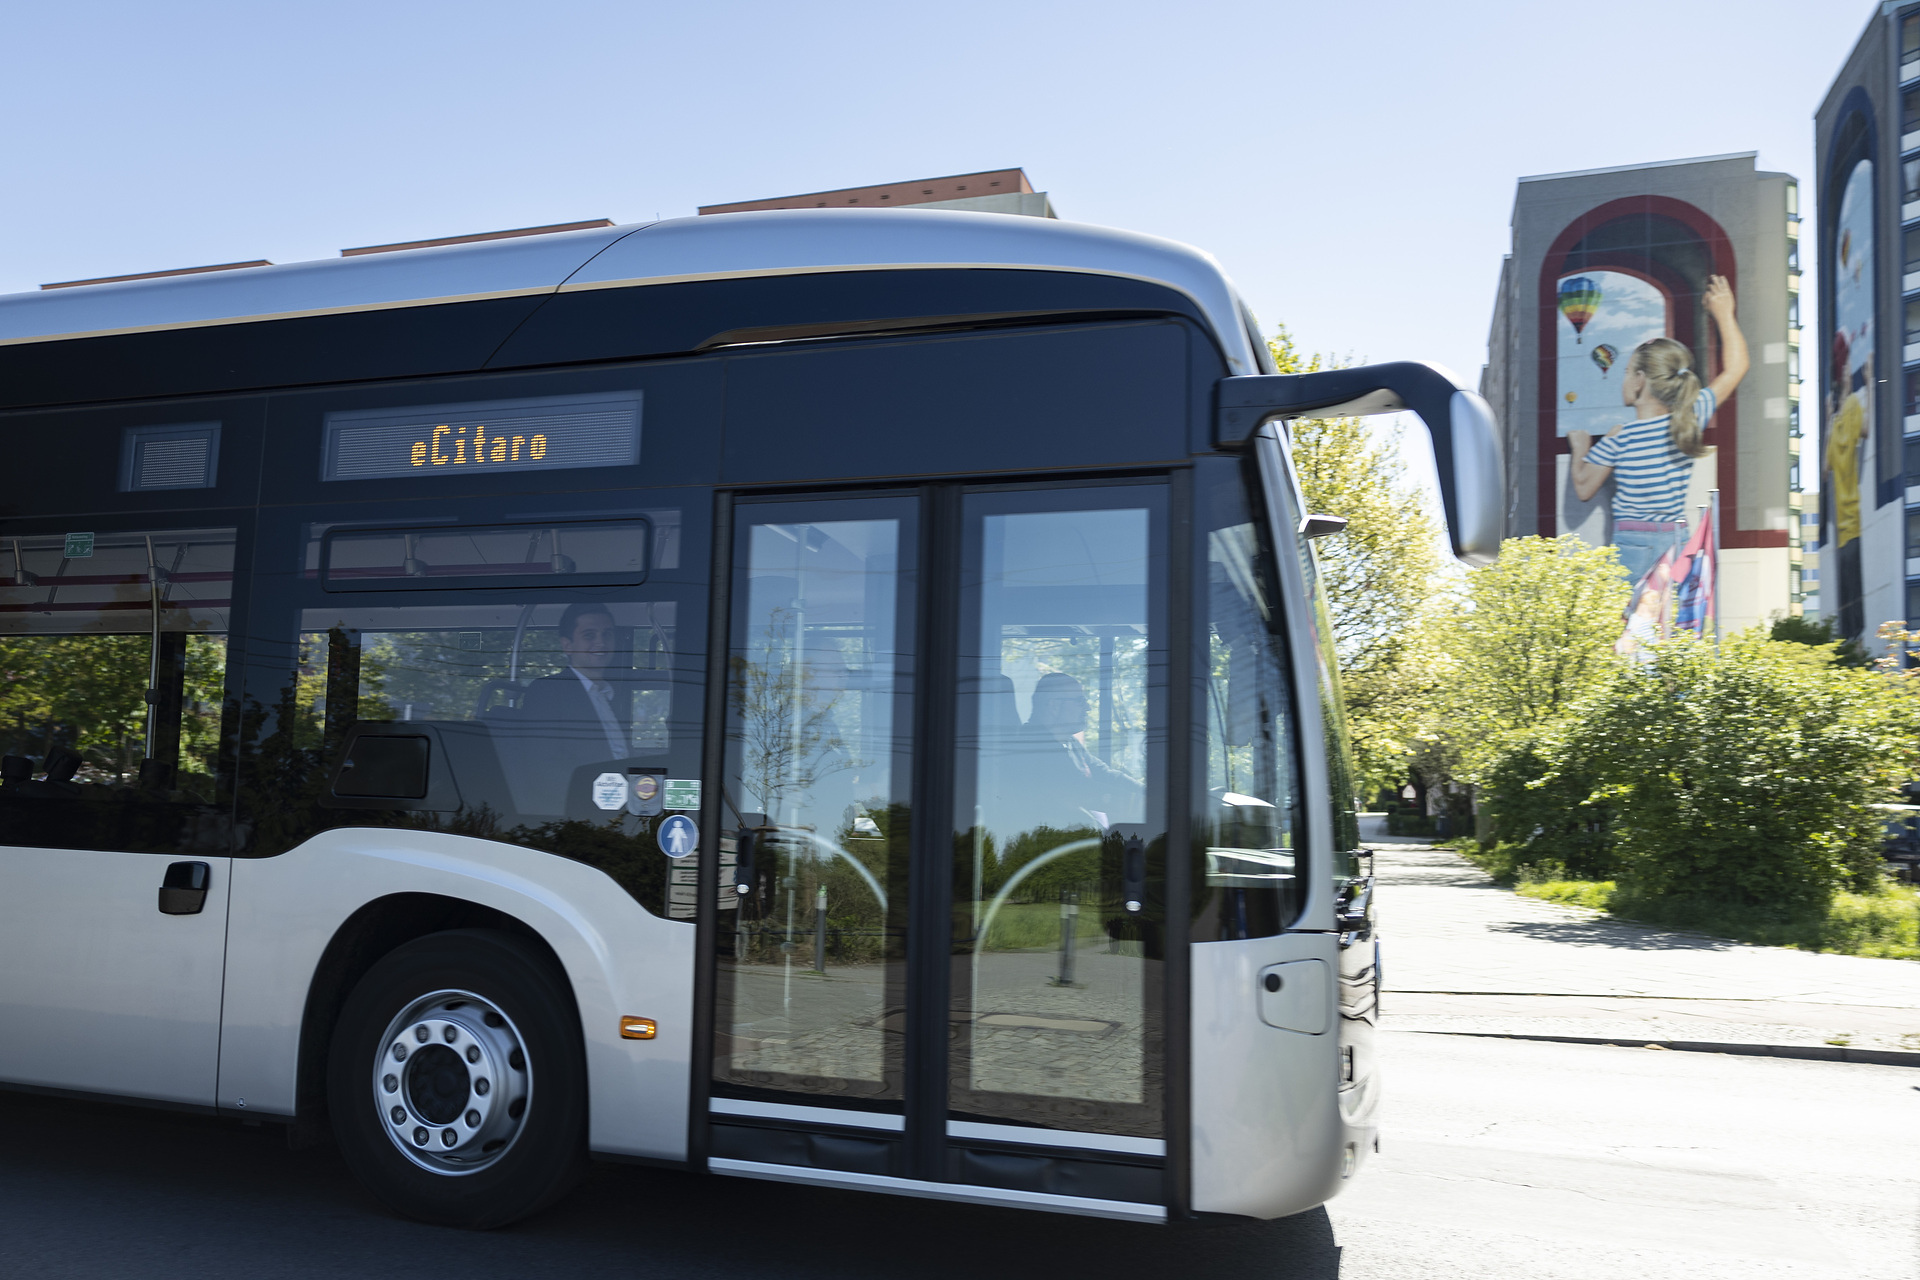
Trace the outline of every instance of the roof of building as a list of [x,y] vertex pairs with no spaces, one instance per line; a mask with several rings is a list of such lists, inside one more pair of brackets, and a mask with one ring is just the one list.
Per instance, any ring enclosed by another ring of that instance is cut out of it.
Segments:
[[563,292],[743,277],[912,268],[1039,269],[1110,275],[1160,283],[1189,296],[1212,323],[1233,373],[1258,372],[1242,305],[1214,258],[1188,245],[1132,232],[1044,219],[939,210],[902,211],[844,208],[727,214],[514,238],[0,296],[0,345],[5,345]]
[[1022,169],[1016,168],[826,191],[700,207],[700,215],[780,209],[856,207],[896,207],[997,194],[1034,193],[1034,189]]
[[1573,171],[1560,172],[1519,177],[1518,182],[1524,183],[1583,177],[1668,167],[1757,158],[1757,150],[1715,155],[1665,160]]

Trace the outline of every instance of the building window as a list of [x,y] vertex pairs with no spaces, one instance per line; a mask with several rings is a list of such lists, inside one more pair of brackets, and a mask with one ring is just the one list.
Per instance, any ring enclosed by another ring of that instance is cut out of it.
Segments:
[[1904,415],[1910,417],[1920,413],[1920,366],[1907,368],[1904,373],[1905,398],[1904,396]]
[[1907,612],[1908,626],[1912,626],[1914,620],[1920,617],[1920,582],[1909,582],[1907,589]]
[[1920,88],[1905,90],[1902,95],[1902,132],[1903,136],[1920,129]]
[[1790,462],[1789,471],[1789,491],[1799,491],[1801,487],[1801,465],[1799,459],[1795,458]]
[[1920,297],[1907,299],[1905,306],[1905,342],[1909,344],[1920,342]]
[[1903,70],[1920,60],[1920,12],[1913,12],[1902,16],[1900,24],[1901,48],[1901,65]]
[[1920,200],[1920,157],[1912,157],[1901,161],[1903,196],[1903,203],[1911,203]]
[[1906,528],[1906,555],[1909,559],[1920,558],[1920,509],[1908,509],[1905,514]]
[[1790,272],[1796,273],[1800,271],[1799,256],[1799,242],[1797,238],[1789,242],[1788,259],[1788,267]]
[[1904,469],[1905,481],[1908,486],[1920,485],[1920,435],[1905,436],[1904,447]]
[[1788,323],[1790,328],[1800,328],[1799,305],[1799,294],[1795,292],[1789,295],[1788,312]]

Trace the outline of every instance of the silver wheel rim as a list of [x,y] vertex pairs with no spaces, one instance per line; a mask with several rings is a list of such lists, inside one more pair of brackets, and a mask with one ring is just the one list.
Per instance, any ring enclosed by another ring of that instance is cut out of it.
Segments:
[[397,1148],[416,1166],[438,1175],[457,1176],[482,1171],[506,1155],[521,1132],[531,1096],[532,1075],[522,1038],[511,1020],[492,1003],[467,991],[441,990],[412,1001],[389,1024],[379,1043],[373,1068],[373,1096],[380,1125]]

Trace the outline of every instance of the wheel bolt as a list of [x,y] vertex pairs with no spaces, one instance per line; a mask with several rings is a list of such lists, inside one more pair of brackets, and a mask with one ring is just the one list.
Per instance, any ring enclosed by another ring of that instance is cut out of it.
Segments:
[[471,1063],[475,1063],[479,1062],[481,1055],[480,1049],[474,1045],[470,1045],[466,1052],[467,1060]]
[[404,1122],[406,1117],[406,1113],[403,1107],[397,1105],[391,1108],[390,1113],[391,1118],[394,1123],[399,1124]]
[[413,1130],[413,1139],[417,1145],[424,1146],[428,1140],[428,1131],[423,1127],[417,1127]]
[[509,1055],[509,1064],[515,1071],[525,1071],[525,1056],[521,1049],[516,1047]]
[[473,1089],[476,1094],[484,1097],[490,1090],[490,1083],[486,1077],[479,1077],[473,1083]]
[[395,1061],[405,1061],[408,1052],[405,1045],[397,1043],[393,1047],[392,1053]]
[[383,1087],[385,1091],[391,1093],[396,1091],[398,1083],[397,1077],[392,1074],[388,1074],[383,1077]]
[[430,1033],[428,1028],[424,1024],[414,1028],[414,1035],[417,1042],[424,1043],[430,1038]]
[[443,1039],[450,1044],[456,1041],[458,1037],[458,1029],[452,1025],[447,1025],[443,1031]]
[[469,1110],[466,1115],[465,1119],[467,1124],[470,1128],[478,1128],[481,1122],[481,1118],[480,1113],[476,1110]]
[[484,1016],[484,1020],[487,1026],[491,1028],[498,1028],[504,1025],[504,1020],[498,1013],[489,1011]]
[[456,1130],[449,1128],[442,1132],[441,1139],[444,1147],[450,1148],[455,1145],[458,1140],[458,1136]]

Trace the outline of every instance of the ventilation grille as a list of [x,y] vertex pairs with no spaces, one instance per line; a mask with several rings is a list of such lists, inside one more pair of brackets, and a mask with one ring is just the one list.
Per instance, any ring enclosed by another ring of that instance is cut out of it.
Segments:
[[120,489],[125,492],[210,488],[215,486],[220,428],[217,422],[126,428],[123,446]]

